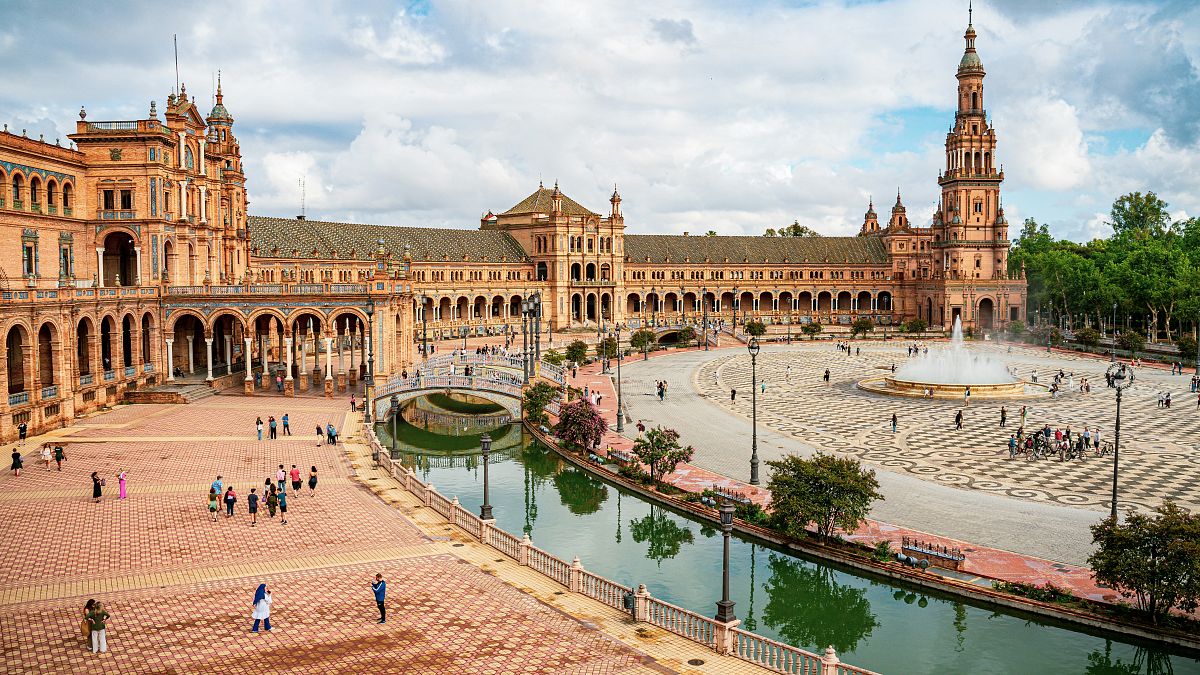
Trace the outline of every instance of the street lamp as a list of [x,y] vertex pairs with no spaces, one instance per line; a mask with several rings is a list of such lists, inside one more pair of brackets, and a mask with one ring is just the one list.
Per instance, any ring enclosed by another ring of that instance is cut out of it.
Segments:
[[1114,301],[1113,304],[1113,323],[1111,329],[1111,337],[1112,341],[1111,348],[1111,356],[1110,361],[1115,363],[1116,335],[1117,331],[1116,326],[1116,315],[1118,303]]
[[397,418],[399,414],[399,403],[397,394],[392,394],[390,401],[392,412],[391,454],[390,452],[390,457],[395,459],[396,453]]
[[1044,324],[1044,328],[1046,332],[1046,350],[1048,354],[1051,352],[1051,326],[1049,325],[1053,318],[1053,308],[1051,305],[1047,315],[1047,320]]
[[423,358],[427,360],[429,358],[427,329],[428,319],[428,305],[432,304],[432,299],[426,295],[422,295],[422,309],[421,313],[422,321],[422,350]]
[[616,328],[617,360],[617,396],[618,400],[617,415],[617,423],[616,430],[618,434],[624,431],[623,422],[624,415],[623,408],[621,371],[622,353],[620,344],[621,330],[621,325],[617,323]]
[[750,485],[759,485],[759,460],[757,450],[757,425],[756,406],[757,394],[756,371],[756,358],[760,350],[760,346],[757,337],[751,337],[747,347],[752,360],[752,456],[750,462],[751,468]]
[[729,623],[736,620],[733,609],[734,603],[729,597],[729,558],[730,536],[733,524],[734,506],[726,500],[718,508],[723,535],[722,599],[717,602],[717,612],[715,620],[722,623]]
[[679,306],[681,317],[681,325],[686,322],[685,288],[681,285],[680,289],[679,302]]
[[653,299],[651,307],[652,311],[652,315],[651,326],[656,326],[656,314],[658,307],[658,298],[655,287],[652,286],[650,295]]
[[1115,525],[1118,517],[1117,506],[1120,430],[1120,408],[1123,391],[1131,386],[1135,378],[1132,367],[1125,364],[1114,363],[1106,370],[1106,378],[1110,387],[1116,390],[1116,414],[1114,434],[1114,446],[1112,497],[1111,517]]
[[709,351],[709,346],[707,338],[708,326],[708,318],[707,314],[708,310],[707,297],[708,292],[705,286],[702,290],[701,299],[702,319],[704,346],[705,351]]
[[365,309],[368,320],[367,330],[368,348],[368,366],[364,386],[365,390],[364,403],[364,416],[363,421],[367,424],[371,424],[371,411],[373,407],[373,399],[372,401],[374,383],[373,372],[374,357],[373,356],[373,315],[375,311],[375,305],[372,297],[368,299]]
[[530,302],[528,298],[522,298],[521,304],[522,324],[522,336],[523,342],[522,353],[523,375],[523,384],[528,384],[530,367],[529,361],[530,341],[529,329],[530,317]]
[[485,433],[480,439],[483,464],[483,502],[480,508],[480,518],[483,520],[493,520],[492,507],[489,502],[489,480],[488,469],[491,440],[490,435]]

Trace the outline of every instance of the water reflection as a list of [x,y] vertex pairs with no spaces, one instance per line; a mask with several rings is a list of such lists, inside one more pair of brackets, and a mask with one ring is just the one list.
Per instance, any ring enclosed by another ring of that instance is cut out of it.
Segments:
[[608,497],[608,489],[606,485],[575,468],[564,468],[553,477],[553,482],[562,503],[572,513],[578,515],[587,515],[597,512]]
[[815,566],[788,556],[772,552],[768,558],[768,566],[771,576],[764,586],[768,599],[762,614],[762,622],[776,631],[792,644],[814,646],[832,645],[840,653],[855,650],[860,640],[867,638],[880,624],[872,610],[864,589],[838,583],[838,572],[831,568]]
[[680,525],[673,517],[669,517],[665,509],[656,505],[651,505],[647,516],[630,520],[630,533],[635,542],[648,544],[646,557],[657,562],[661,565],[661,561],[677,557],[683,544],[691,544],[694,540],[693,532],[688,528]]

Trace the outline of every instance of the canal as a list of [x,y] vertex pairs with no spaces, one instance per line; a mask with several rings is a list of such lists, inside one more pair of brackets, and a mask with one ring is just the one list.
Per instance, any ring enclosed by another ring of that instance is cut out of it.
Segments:
[[[1126,675],[1160,673],[1200,673],[1200,661],[1156,647],[1106,639],[1055,624],[969,604],[950,596],[894,585],[795,556],[735,535],[731,545],[731,594],[743,628],[818,653],[831,644],[844,662],[886,673],[1073,673]],[[535,443],[515,424],[492,428],[493,448],[490,463],[490,494],[497,526],[515,534],[528,533],[536,545],[565,560],[578,556],[586,569],[627,585],[645,584],[652,595],[704,615],[713,615],[720,595],[722,539],[719,529],[642,500],[565,463],[551,451]],[[447,497],[457,495],[465,508],[477,513],[482,495],[479,438],[483,430],[459,424],[453,429],[422,419],[416,427],[402,419],[397,421],[396,456]],[[390,425],[376,426],[381,444],[391,446]]]

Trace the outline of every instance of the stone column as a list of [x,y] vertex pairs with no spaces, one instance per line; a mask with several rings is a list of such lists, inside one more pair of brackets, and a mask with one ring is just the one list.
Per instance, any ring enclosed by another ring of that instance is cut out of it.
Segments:
[[141,271],[142,267],[141,258],[141,246],[134,246],[135,256],[135,266],[134,279],[131,281],[136,285],[141,285]]
[[194,333],[187,336],[188,346],[188,374],[194,374],[194,341],[195,337]]
[[104,276],[104,247],[96,247],[97,261],[97,287],[102,287],[105,285]]
[[233,356],[232,351],[232,335],[225,335],[225,356],[227,368],[227,374],[232,375]]
[[[188,181],[186,178],[179,181],[180,193],[180,220],[186,220],[187,214],[187,185]],[[193,279],[191,283],[195,283]]]
[[205,158],[206,140],[202,138],[199,141],[199,173],[205,176],[207,175],[205,163]]
[[214,379],[213,374],[213,344],[214,340],[210,337],[205,337],[206,346],[207,376],[205,381],[210,382]]
[[198,189],[200,194],[199,211],[199,220],[200,224],[207,224],[207,210],[206,206],[207,198],[207,187],[202,185]]
[[348,332],[349,344],[348,348],[349,354],[349,378],[348,385],[351,389],[356,386],[358,379],[358,369],[355,362],[355,345],[356,331],[352,328],[348,326]]
[[284,384],[284,395],[289,397],[294,396],[295,390],[295,385],[292,373],[292,350],[293,338],[289,335],[284,337],[285,346],[284,353],[286,373]]
[[307,339],[306,334],[300,332],[298,341],[299,361],[299,387],[301,392],[309,390],[310,374],[307,370],[306,363]]
[[185,168],[186,142],[185,138],[187,133],[183,131],[178,132],[179,141],[178,152],[179,168]]
[[252,367],[251,354],[253,338],[247,335],[244,339],[244,353],[246,368],[245,367],[244,390],[245,395],[252,395],[254,391],[254,385],[252,373]]
[[260,355],[262,363],[262,368],[261,387],[267,390],[270,386],[269,365],[268,336],[264,335],[260,337]]
[[330,399],[333,396],[334,384],[332,373],[332,353],[331,353],[333,337],[324,336],[326,355],[324,386],[325,396]]
[[166,380],[171,382],[175,381],[173,372],[174,368],[173,359],[173,346],[174,338],[173,334],[166,337],[166,367],[167,373]]

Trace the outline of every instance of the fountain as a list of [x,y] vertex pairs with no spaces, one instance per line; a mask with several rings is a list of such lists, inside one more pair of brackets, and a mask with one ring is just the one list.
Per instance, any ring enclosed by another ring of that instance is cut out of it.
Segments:
[[893,375],[880,378],[871,378],[861,381],[858,386],[865,390],[893,395],[950,399],[962,399],[968,388],[972,398],[1006,398],[1023,396],[1031,392],[1030,388],[1042,389],[1011,375],[1006,364],[990,355],[972,352],[964,344],[961,317],[955,317],[949,349],[935,349],[903,365]]

